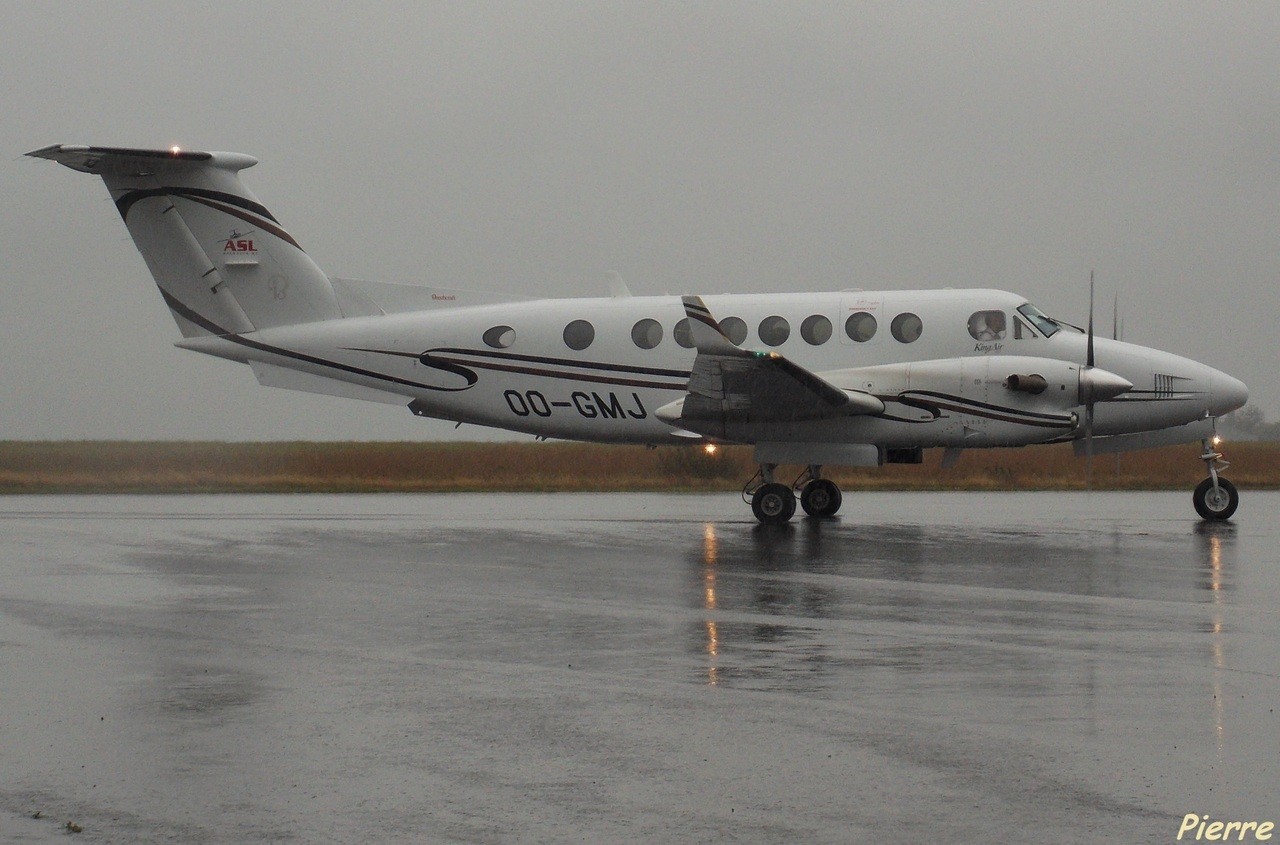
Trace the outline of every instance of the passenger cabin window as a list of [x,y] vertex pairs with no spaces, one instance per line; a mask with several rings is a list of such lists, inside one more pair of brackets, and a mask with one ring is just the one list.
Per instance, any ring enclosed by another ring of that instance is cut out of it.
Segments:
[[509,326],[499,325],[486,330],[482,336],[483,342],[490,347],[498,349],[504,349],[510,347],[513,343],[515,339],[515,330]]
[[758,333],[762,342],[770,346],[779,346],[788,339],[790,331],[789,322],[784,318],[776,315],[767,317],[759,323]]
[[720,327],[730,341],[736,345],[740,345],[746,340],[747,334],[747,328],[746,324],[742,319],[730,316],[720,320]]
[[1029,322],[1047,338],[1059,331],[1060,327],[1057,323],[1047,316],[1032,304],[1027,303],[1017,309]]
[[661,324],[652,319],[642,319],[633,326],[631,336],[636,346],[642,349],[652,349],[659,345],[663,336],[663,330]]
[[672,335],[677,344],[686,349],[691,348],[695,345],[692,336],[689,319],[686,317],[678,321],[673,328]]
[[825,343],[832,337],[832,323],[827,317],[820,315],[811,315],[803,321],[800,331],[802,338],[811,345],[820,345]]
[[911,343],[915,341],[921,336],[923,327],[921,319],[916,314],[905,312],[896,316],[891,323],[891,332],[894,338],[903,343]]
[[875,336],[878,325],[876,319],[872,314],[865,312],[858,312],[851,315],[845,322],[845,332],[850,339],[859,343],[868,341]]
[[563,336],[565,344],[571,349],[578,351],[588,348],[594,340],[595,332],[592,324],[584,320],[574,320],[568,324],[564,330]]
[[982,341],[991,341],[1005,339],[1007,332],[1006,316],[1003,311],[993,310],[989,311],[978,311],[971,315],[968,321],[968,331],[975,340]]

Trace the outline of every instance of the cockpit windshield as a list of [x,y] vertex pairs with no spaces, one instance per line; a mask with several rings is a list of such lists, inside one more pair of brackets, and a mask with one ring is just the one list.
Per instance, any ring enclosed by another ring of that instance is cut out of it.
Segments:
[[1034,305],[1027,303],[1016,309],[1047,338],[1057,333],[1062,326],[1057,322],[1047,316]]

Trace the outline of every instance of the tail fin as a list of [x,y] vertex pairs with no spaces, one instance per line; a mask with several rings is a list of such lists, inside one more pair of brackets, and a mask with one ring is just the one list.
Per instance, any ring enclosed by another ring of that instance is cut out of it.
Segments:
[[239,333],[280,326],[341,317],[337,297],[327,277],[259,201],[242,185],[237,172],[258,163],[254,157],[235,153],[153,150],[55,145],[27,154],[52,160],[73,169],[101,176],[185,337]]

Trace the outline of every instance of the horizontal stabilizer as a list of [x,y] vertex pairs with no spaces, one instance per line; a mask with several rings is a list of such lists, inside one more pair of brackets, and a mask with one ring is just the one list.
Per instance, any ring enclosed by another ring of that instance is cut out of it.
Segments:
[[259,163],[255,157],[239,153],[186,151],[176,147],[165,150],[73,145],[58,144],[28,152],[28,156],[55,161],[77,171],[99,175],[128,176],[140,176],[205,167],[215,167],[226,170],[239,171]]

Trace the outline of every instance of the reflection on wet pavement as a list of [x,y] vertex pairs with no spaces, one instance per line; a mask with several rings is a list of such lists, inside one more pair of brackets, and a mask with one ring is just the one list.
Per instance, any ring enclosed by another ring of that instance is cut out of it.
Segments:
[[0,644],[9,680],[0,689],[8,739],[0,834],[39,842],[60,832],[28,818],[75,816],[102,838],[122,841],[660,839],[974,841],[991,828],[1037,830],[1044,841],[1078,841],[1081,814],[1120,841],[1170,841],[1184,812],[1266,816],[1278,747],[1280,552],[1263,514],[1280,495],[1255,492],[1234,524],[1203,526],[1184,516],[1185,497],[1160,494],[876,494],[849,498],[843,519],[762,528],[718,496],[129,497],[12,499],[0,519]]

